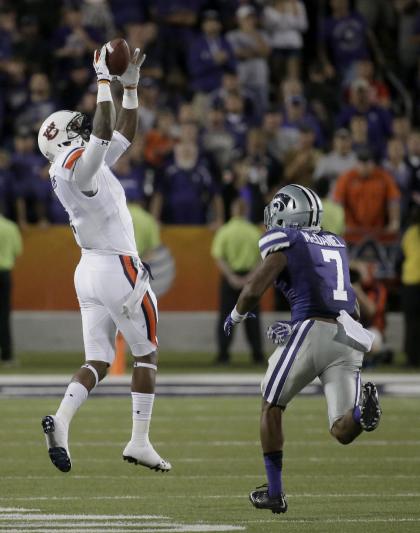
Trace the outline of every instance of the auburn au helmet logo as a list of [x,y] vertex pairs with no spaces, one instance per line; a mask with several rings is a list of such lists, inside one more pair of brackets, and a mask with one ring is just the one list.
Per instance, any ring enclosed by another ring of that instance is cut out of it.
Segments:
[[56,126],[54,122],[51,122],[47,127],[44,132],[43,136],[45,136],[49,141],[55,138],[59,132],[59,130]]

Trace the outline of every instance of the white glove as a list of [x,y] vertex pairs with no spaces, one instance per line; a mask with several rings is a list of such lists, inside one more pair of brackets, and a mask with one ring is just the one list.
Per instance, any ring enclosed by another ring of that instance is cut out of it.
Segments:
[[134,51],[130,61],[126,70],[120,77],[117,77],[125,89],[126,88],[136,88],[139,82],[140,76],[140,68],[145,60],[146,56],[145,54],[140,55],[140,49],[136,48]]
[[108,68],[106,64],[106,45],[103,45],[100,51],[95,50],[94,55],[93,66],[95,70],[97,76],[98,82],[104,80],[111,81],[112,77],[109,72]]

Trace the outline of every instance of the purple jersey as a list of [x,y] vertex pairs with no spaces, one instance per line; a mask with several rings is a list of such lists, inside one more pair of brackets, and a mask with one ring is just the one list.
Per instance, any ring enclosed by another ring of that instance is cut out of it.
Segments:
[[313,231],[288,228],[275,228],[265,233],[259,242],[261,255],[264,260],[268,254],[278,251],[283,252],[287,257],[287,266],[276,281],[276,285],[283,293],[290,304],[292,321],[304,320],[310,317],[336,318],[341,309],[353,314],[355,307],[356,297],[350,282],[349,268],[346,247],[344,240],[333,233],[322,231],[317,232]]

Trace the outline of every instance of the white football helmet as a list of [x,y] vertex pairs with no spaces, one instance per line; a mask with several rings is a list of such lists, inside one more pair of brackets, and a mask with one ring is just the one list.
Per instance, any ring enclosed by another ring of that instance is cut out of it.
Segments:
[[38,145],[41,152],[50,162],[53,162],[59,153],[65,150],[70,146],[84,146],[89,139],[90,133],[87,122],[87,118],[83,113],[67,110],[62,110],[51,114],[43,123],[40,128],[38,135]]
[[322,202],[316,193],[310,189],[296,184],[290,184],[280,189],[275,195],[271,202],[265,207],[264,216],[264,223],[268,230],[277,227],[289,227],[316,230],[320,230],[321,221],[323,210]]

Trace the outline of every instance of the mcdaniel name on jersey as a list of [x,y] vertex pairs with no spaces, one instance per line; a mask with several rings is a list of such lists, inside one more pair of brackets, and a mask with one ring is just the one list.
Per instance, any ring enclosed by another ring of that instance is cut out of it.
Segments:
[[341,242],[335,235],[331,234],[327,234],[319,235],[314,232],[309,232],[301,231],[301,233],[307,242],[323,246],[340,247],[345,247],[345,244]]

